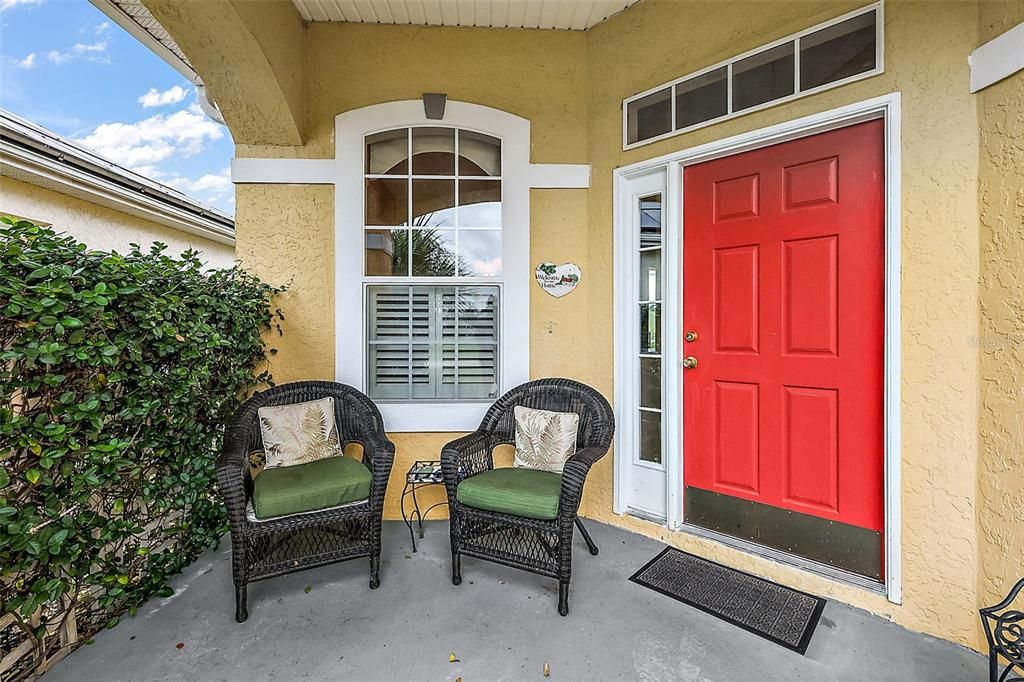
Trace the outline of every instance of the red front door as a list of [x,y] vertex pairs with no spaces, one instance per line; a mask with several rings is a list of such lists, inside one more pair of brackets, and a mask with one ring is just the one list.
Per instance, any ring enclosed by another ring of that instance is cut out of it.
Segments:
[[[684,334],[695,331],[697,339],[682,341],[683,354],[696,359],[696,367],[684,370],[684,473],[687,490],[712,492],[720,507],[742,499],[753,509],[734,524],[779,524],[795,518],[799,533],[815,532],[814,517],[874,532],[879,539],[883,528],[884,122],[873,121],[689,167],[684,171]],[[778,535],[778,528],[753,531],[766,536]],[[798,513],[777,515],[772,509]],[[805,514],[811,524],[798,525]]]

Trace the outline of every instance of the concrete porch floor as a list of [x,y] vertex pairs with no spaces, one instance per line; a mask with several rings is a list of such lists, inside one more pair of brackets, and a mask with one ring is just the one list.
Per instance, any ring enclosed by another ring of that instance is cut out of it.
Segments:
[[[202,556],[174,581],[175,595],[143,604],[137,616],[97,635],[94,645],[81,647],[46,675],[47,681],[136,680],[457,680],[472,682],[507,680],[543,680],[543,665],[549,662],[551,680],[680,680],[688,682],[899,681],[978,682],[986,677],[985,659],[964,648],[912,632],[848,606],[829,600],[805,657],[626,580],[663,547],[656,541],[596,522],[586,523],[602,552],[592,558],[577,534],[569,617],[557,615],[557,582],[479,560],[463,558],[463,585],[451,585],[446,521],[428,523],[417,554],[412,554],[406,527],[400,522],[385,523],[380,589],[369,591],[367,561],[357,560],[252,584],[249,588],[249,621],[235,624],[228,541]],[[460,662],[448,662],[452,650]]]

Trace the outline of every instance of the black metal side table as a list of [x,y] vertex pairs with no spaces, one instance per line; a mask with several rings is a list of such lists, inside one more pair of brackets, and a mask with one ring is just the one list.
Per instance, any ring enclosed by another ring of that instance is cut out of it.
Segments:
[[[423,523],[423,518],[437,506],[447,505],[447,500],[435,503],[421,513],[416,495],[417,489],[430,485],[440,485],[444,484],[440,460],[419,460],[414,462],[406,475],[406,482],[402,494],[400,502],[403,519],[409,529],[413,552],[417,552],[415,535],[413,527],[413,518],[416,522],[420,539],[424,538]],[[412,497],[414,508],[410,514],[406,514],[405,498],[410,493]]]

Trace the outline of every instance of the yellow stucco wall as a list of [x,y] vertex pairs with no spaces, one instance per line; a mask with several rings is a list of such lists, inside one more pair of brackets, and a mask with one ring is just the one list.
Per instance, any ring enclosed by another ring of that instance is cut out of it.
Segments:
[[234,259],[234,247],[197,236],[125,213],[4,176],[0,176],[0,213],[52,225],[56,230],[71,235],[91,248],[105,251],[114,250],[124,253],[128,251],[131,243],[139,243],[145,250],[154,240],[168,245],[168,254],[177,255],[189,247],[202,252],[202,260],[212,267],[232,267]]
[[[334,156],[334,118],[338,113],[384,101],[419,98],[423,92],[446,92],[450,99],[485,104],[531,120],[533,162],[585,163],[586,156],[585,63],[586,35],[571,32],[433,29],[335,23],[310,25],[306,32],[308,74],[308,122],[304,148],[239,145],[238,155],[329,158]],[[289,291],[280,301],[286,316],[283,336],[273,342],[279,350],[271,365],[276,381],[334,377],[334,243],[333,189],[323,186],[239,185],[236,197],[236,225],[239,260],[258,275],[275,283],[289,283]],[[581,286],[558,306],[550,296],[531,288],[531,371],[535,377],[556,374],[586,378],[585,352],[572,359],[566,348],[579,343],[577,331],[586,320],[587,277]],[[587,232],[587,193],[581,190],[535,191],[531,193],[531,260],[562,258],[587,266],[572,244],[584,244]],[[454,434],[392,434],[397,450],[385,514],[396,519],[404,473],[415,459],[434,459]],[[443,498],[441,488],[426,489],[420,499],[423,507]],[[430,518],[444,518],[444,508],[436,510]]]
[[[584,510],[587,515],[629,526],[705,556],[885,615],[913,628],[977,647],[982,643],[975,613],[978,546],[974,517],[976,490],[978,369],[973,341],[978,326],[977,105],[968,91],[969,69],[965,58],[977,44],[978,6],[974,3],[886,2],[885,74],[628,152],[621,151],[621,102],[624,97],[853,9],[865,3],[750,2],[720,3],[647,0],[589,32],[591,143],[590,241],[591,309],[590,380],[609,393],[612,387],[612,169],[617,166],[891,92],[902,91],[903,121],[903,351],[903,606],[892,605],[882,597],[687,535],[617,517],[611,512],[613,466],[606,460],[589,478]],[[681,26],[700,26],[700,40],[679,41]]]
[[[978,513],[980,558],[979,595],[982,604],[995,604],[1024,573],[1024,378],[1024,73],[1019,73],[978,93],[981,128],[980,202],[981,206],[981,323],[977,346],[980,355],[981,389]],[[1004,3],[982,3],[979,41],[987,41],[1024,21],[1024,2]]]
[[[435,92],[508,111],[532,120],[531,161],[592,164],[592,189],[531,192],[531,259],[580,263],[584,274],[580,288],[566,299],[554,300],[531,286],[531,374],[575,376],[612,395],[612,170],[618,166],[891,92],[902,92],[902,346],[903,605],[893,605],[880,595],[612,513],[613,457],[606,457],[591,472],[582,509],[585,515],[627,527],[754,573],[883,614],[911,628],[979,648],[982,642],[975,609],[1009,575],[1022,573],[1020,518],[997,507],[1003,490],[1020,495],[1020,423],[1021,343],[1007,350],[979,348],[978,333],[1021,338],[1019,290],[1020,252],[1020,161],[1019,78],[980,96],[969,95],[967,56],[996,17],[985,18],[978,2],[886,2],[885,74],[627,152],[621,150],[621,100],[627,96],[865,4],[861,2],[715,2],[696,0],[646,0],[587,33],[315,24],[304,29],[306,85],[304,146],[271,147],[231,125],[240,156],[332,158],[334,115],[353,108]],[[238,256],[261,277],[292,286],[281,302],[287,318],[272,367],[277,381],[333,377],[333,251],[361,245],[333,245],[333,191],[328,187],[266,185],[238,187]],[[402,473],[413,459],[434,456],[452,434],[394,434],[398,450],[387,514],[394,519]],[[1015,378],[993,388],[981,383],[1004,373]],[[979,203],[986,230],[979,236]],[[979,424],[995,433],[979,436]]]

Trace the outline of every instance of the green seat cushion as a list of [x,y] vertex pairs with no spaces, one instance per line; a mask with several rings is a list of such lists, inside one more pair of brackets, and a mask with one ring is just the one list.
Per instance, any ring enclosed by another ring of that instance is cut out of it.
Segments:
[[334,456],[299,465],[266,469],[256,476],[253,483],[253,508],[257,519],[264,519],[337,506],[369,498],[371,482],[371,473],[365,465],[351,457]]
[[515,515],[532,519],[547,520],[555,519],[558,513],[561,484],[561,474],[523,468],[501,468],[480,473],[462,481],[457,488],[456,497],[459,503],[472,508]]

